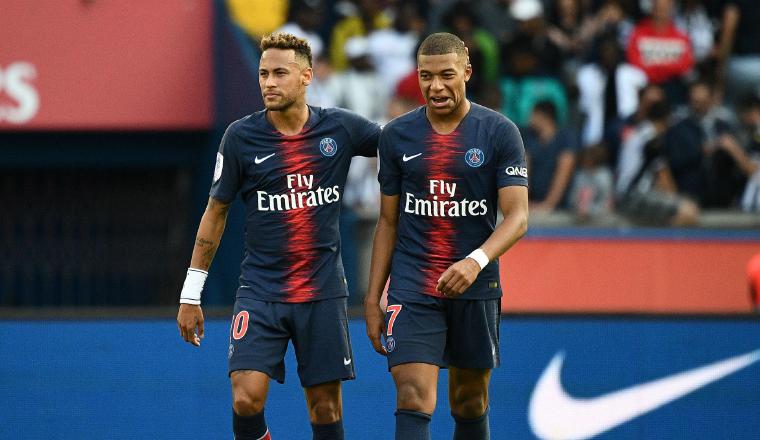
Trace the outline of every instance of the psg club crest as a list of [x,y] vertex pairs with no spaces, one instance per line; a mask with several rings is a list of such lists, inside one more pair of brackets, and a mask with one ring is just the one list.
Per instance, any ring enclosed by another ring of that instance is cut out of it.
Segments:
[[478,148],[470,148],[465,154],[465,160],[467,164],[471,167],[475,167],[476,168],[481,166],[484,162],[484,155],[483,151]]
[[319,147],[321,152],[324,156],[331,157],[335,155],[337,151],[337,144],[334,139],[327,137],[329,138],[323,138],[320,142]]
[[395,348],[395,341],[393,337],[387,337],[386,340],[386,351],[389,353],[393,352]]

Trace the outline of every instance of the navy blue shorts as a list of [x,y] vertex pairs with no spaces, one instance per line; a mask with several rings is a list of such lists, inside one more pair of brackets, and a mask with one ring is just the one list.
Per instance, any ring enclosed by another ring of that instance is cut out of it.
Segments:
[[501,303],[500,299],[475,300],[439,298],[419,293],[397,290],[388,292],[388,304],[385,318],[386,328],[385,343],[389,369],[399,364],[417,362],[437,365],[442,368],[452,367],[475,369],[491,369],[499,366],[499,327]]
[[346,297],[342,297],[303,303],[291,303],[271,302],[242,298],[236,300],[230,334],[229,359],[229,373],[238,370],[253,370],[262,372],[283,384],[285,376],[284,356],[291,339],[298,364],[298,374],[303,388],[337,380],[355,379],[354,365],[348,330]]

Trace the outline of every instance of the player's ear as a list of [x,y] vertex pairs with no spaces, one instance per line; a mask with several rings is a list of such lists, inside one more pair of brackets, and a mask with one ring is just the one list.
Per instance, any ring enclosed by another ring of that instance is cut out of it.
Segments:
[[305,67],[301,72],[301,77],[302,83],[304,86],[308,86],[312,82],[313,76],[313,69],[310,67]]
[[467,47],[465,47],[465,53],[466,55],[464,61],[465,67],[464,74],[464,78],[465,82],[469,81],[470,78],[472,74],[472,66],[470,62],[469,56],[469,52]]

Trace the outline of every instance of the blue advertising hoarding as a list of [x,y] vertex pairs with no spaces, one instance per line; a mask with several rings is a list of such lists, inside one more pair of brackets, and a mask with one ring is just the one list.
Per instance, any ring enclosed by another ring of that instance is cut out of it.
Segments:
[[[760,321],[752,319],[505,317],[501,329],[502,367],[494,371],[491,390],[492,439],[760,439]],[[207,335],[200,350],[181,342],[174,322],[161,320],[141,321],[0,321],[0,439],[70,439],[93,438],[126,439],[230,438],[230,390],[225,368],[230,322],[215,319],[206,324]],[[388,439],[393,437],[395,391],[383,359],[369,347],[361,320],[350,322],[358,379],[344,384],[345,425],[347,438]],[[272,384],[265,413],[275,439],[307,439],[312,437],[292,354],[288,352],[286,385]],[[453,428],[447,401],[445,371],[440,377],[438,405],[432,424],[433,439],[450,438]]]

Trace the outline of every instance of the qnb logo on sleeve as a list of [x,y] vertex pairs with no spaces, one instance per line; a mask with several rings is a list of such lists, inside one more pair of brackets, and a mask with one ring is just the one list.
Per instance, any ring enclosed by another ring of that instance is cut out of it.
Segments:
[[528,174],[527,167],[508,166],[505,170],[505,174],[512,176],[521,176],[527,178]]
[[26,62],[16,62],[9,65],[4,69],[0,65],[0,122],[7,122],[13,124],[23,124],[31,120],[37,115],[40,105],[39,93],[32,83],[38,74],[34,65]]
[[478,200],[470,200],[466,198],[459,199],[456,197],[457,183],[443,180],[429,180],[429,194],[431,195],[426,198],[420,198],[411,193],[405,193],[404,206],[404,212],[421,216],[436,217],[460,217],[484,215],[488,213],[486,199]]
[[340,200],[339,185],[325,188],[319,187],[314,188],[314,175],[288,174],[286,180],[288,191],[281,194],[272,194],[261,190],[257,191],[257,207],[259,211],[287,211],[319,206],[334,203]]

